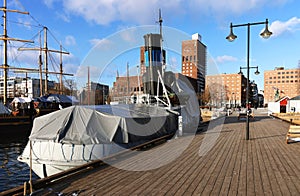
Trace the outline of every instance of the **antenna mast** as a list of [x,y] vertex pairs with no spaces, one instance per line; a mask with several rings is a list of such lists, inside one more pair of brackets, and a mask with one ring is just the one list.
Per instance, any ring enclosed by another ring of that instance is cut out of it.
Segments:
[[164,63],[165,61],[163,53],[163,39],[162,30],[162,26],[163,20],[161,14],[161,9],[159,9],[159,19],[158,23],[159,21],[160,31],[160,37],[161,53],[161,62],[162,68],[161,73],[162,77],[164,77],[164,73],[165,65]]
[[162,26],[163,20],[161,14],[161,9],[159,9],[159,22],[158,20],[160,27],[160,33],[162,41],[163,41],[162,36]]

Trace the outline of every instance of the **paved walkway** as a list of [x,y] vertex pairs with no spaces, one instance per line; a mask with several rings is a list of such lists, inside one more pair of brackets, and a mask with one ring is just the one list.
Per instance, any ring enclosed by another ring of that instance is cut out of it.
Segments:
[[235,114],[228,117],[219,119],[211,123],[209,129],[194,136],[188,136],[173,140],[156,148],[139,152],[121,161],[116,161],[115,167],[107,166],[93,170],[51,185],[50,195],[54,192],[60,192],[66,195],[74,193],[81,195],[300,195],[300,143],[285,144],[285,137],[289,124],[256,112],[255,119],[250,121],[250,140],[245,140],[245,120],[238,121]]

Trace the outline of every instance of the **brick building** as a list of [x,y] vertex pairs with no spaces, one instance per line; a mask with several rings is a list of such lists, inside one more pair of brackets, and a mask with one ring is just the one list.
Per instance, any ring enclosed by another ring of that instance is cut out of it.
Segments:
[[218,75],[207,75],[206,78],[206,90],[208,90],[210,94],[211,100],[211,104],[216,106],[220,106],[229,105],[233,107],[241,106],[245,105],[246,99],[246,90],[247,80],[244,75],[240,74],[220,74]]
[[291,98],[300,95],[300,70],[299,68],[291,69],[285,69],[282,67],[278,67],[273,70],[270,70],[264,71],[264,103],[266,104],[269,102],[273,102],[278,99],[282,97],[287,96]]
[[[118,76],[120,77],[116,77],[116,81],[113,84],[113,86],[110,93],[112,100],[113,101],[125,101],[126,97],[128,98],[135,93],[142,92],[143,92],[142,76],[128,76],[130,77],[124,76]],[[139,88],[140,85],[140,90]]]
[[201,41],[201,36],[198,34],[193,34],[191,40],[188,40],[182,41],[182,68],[181,72],[183,75],[191,77],[197,80],[197,92],[203,92],[205,88],[206,65],[206,47]]

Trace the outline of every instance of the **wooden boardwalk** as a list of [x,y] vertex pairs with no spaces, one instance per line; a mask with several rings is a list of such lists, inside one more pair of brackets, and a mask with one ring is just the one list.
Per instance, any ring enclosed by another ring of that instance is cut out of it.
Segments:
[[158,147],[143,151],[121,160],[116,161],[115,166],[105,166],[70,177],[66,180],[52,184],[44,190],[42,194],[54,195],[54,192],[69,195],[76,192],[80,195],[300,195],[300,142],[285,144],[285,137],[289,124],[280,120],[271,118],[265,115],[256,114],[255,119],[250,121],[250,140],[245,140],[245,120],[238,121],[236,114],[214,121],[206,132],[201,132],[193,136],[187,136],[172,140]]

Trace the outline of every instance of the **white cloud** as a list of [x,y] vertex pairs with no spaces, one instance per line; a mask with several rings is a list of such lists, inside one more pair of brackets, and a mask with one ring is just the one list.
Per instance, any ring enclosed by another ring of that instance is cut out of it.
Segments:
[[70,18],[68,14],[64,13],[56,12],[56,16],[60,19],[68,23],[70,22]]
[[156,0],[151,1],[145,0],[100,0],[96,1],[92,0],[84,0],[86,1],[78,0],[64,0],[62,2],[66,13],[69,13],[81,16],[88,21],[94,22],[97,24],[106,25],[116,21],[120,21],[141,24],[154,24],[157,19],[158,9],[161,8],[164,10],[164,14],[168,12],[168,13],[175,14],[178,12],[183,12],[181,7],[184,2],[183,0],[172,1],[172,4],[168,1],[163,2]]
[[268,0],[252,0],[245,2],[245,0],[201,0],[191,0],[187,1],[183,0],[174,0],[172,1],[162,0],[98,0],[43,0],[48,7],[53,8],[55,3],[60,2],[63,4],[64,11],[66,15],[60,13],[59,16],[68,21],[70,19],[67,15],[71,14],[77,15],[82,17],[86,20],[97,24],[106,25],[110,24],[113,22],[120,21],[141,24],[154,24],[157,19],[158,9],[161,8],[163,12],[163,16],[171,18],[179,14],[190,13],[205,14],[214,15],[215,17],[236,14],[243,14],[250,11],[256,11],[265,7],[278,6],[283,5],[291,0],[272,0],[271,2]]
[[[190,13],[199,15],[199,13],[217,17],[226,15],[241,14],[251,11],[256,11],[265,7],[269,7],[282,5],[291,0],[274,0],[271,2],[268,0],[252,0],[245,2],[245,0],[209,0],[211,1],[203,0],[192,0],[188,1],[182,0],[175,0],[171,2],[164,0],[96,0],[98,1],[92,0],[44,0],[44,3],[49,7],[53,7],[53,4],[59,1],[63,4],[64,12],[68,15],[77,15],[83,17],[86,21],[93,22],[97,24],[106,25],[119,21],[132,23],[135,24],[154,24],[158,17],[158,10],[160,7],[164,18],[171,18],[180,14]],[[70,17],[65,18],[69,19]]]
[[288,2],[290,0],[274,0],[271,2],[268,0],[252,0],[248,1],[242,0],[209,0],[211,1],[203,0],[191,0],[189,5],[191,9],[198,11],[201,11],[207,14],[225,15],[234,14],[242,14],[246,12],[254,10],[256,11],[261,8],[263,7],[270,6],[277,6],[282,5]]
[[120,34],[123,40],[130,43],[136,43],[138,41],[136,36],[135,35],[135,29],[131,28],[132,29],[128,29],[124,31],[121,31]]
[[76,41],[74,37],[71,35],[67,35],[69,36],[66,36],[65,40],[65,44],[68,46],[72,46],[76,45]]
[[214,60],[218,63],[233,62],[239,61],[238,60],[236,57],[225,55],[221,56],[219,56]]
[[93,39],[89,40],[90,44],[94,47],[97,47],[99,49],[104,49],[108,50],[110,49],[112,44],[114,44],[108,39]]
[[43,0],[44,3],[47,7],[52,8],[54,3],[60,1],[58,0]]
[[277,21],[279,20],[272,22],[272,23],[269,28],[270,30],[273,34],[272,36],[275,37],[279,36],[283,34],[288,34],[293,33],[300,30],[300,18],[294,17],[286,21]]

